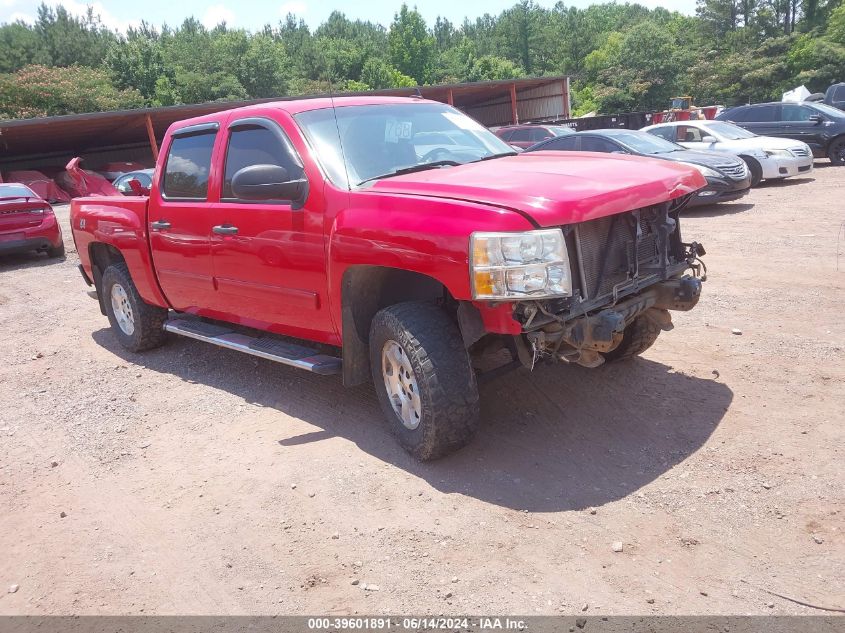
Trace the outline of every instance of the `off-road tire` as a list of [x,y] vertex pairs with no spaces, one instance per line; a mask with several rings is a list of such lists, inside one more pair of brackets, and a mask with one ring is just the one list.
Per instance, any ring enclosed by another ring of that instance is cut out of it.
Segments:
[[621,343],[613,350],[604,354],[605,362],[615,362],[630,359],[641,354],[653,345],[662,331],[658,324],[644,315],[640,315],[624,329]]
[[46,251],[49,258],[59,258],[65,256],[65,248],[64,243],[60,243],[58,246],[49,248]]
[[[394,434],[403,448],[421,461],[436,459],[458,450],[470,441],[479,424],[479,396],[475,374],[457,326],[439,306],[425,302],[408,302],[394,305],[379,311],[371,321],[369,346],[373,380],[380,404]],[[420,424],[414,429],[407,428],[394,410],[389,397],[382,372],[382,350],[388,341],[395,341],[407,356],[413,370],[421,403]]]
[[845,137],[841,137],[834,140],[829,147],[828,155],[830,160],[833,165],[841,166],[845,165]]
[[[161,346],[166,341],[166,333],[163,328],[164,323],[167,319],[168,313],[166,309],[148,304],[141,298],[131,277],[125,263],[119,263],[108,266],[102,275],[101,287],[99,291],[103,293],[103,301],[112,330],[122,347],[133,352],[140,352]],[[126,293],[133,314],[134,332],[129,336],[122,330],[117,321],[111,299],[111,291],[115,284],[121,285]]]
[[741,157],[746,164],[750,173],[750,187],[756,187],[762,180],[762,167],[758,161],[753,158],[743,156]]

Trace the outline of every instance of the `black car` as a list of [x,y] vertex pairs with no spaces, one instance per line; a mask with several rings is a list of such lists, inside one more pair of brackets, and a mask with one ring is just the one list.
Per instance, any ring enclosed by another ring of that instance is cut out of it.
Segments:
[[152,184],[154,169],[144,169],[125,173],[114,180],[113,185],[124,195],[130,196],[139,195],[132,188],[128,181],[132,180],[137,180],[141,188],[141,192],[149,192]]
[[585,151],[636,155],[682,163],[696,169],[704,175],[708,184],[687,205],[691,206],[736,200],[746,195],[750,189],[750,174],[744,161],[734,156],[715,152],[708,153],[689,150],[681,146],[645,132],[622,129],[602,129],[582,132],[546,140],[529,148],[527,152],[546,150]]
[[822,103],[805,102],[801,103],[791,103],[773,102],[736,107],[726,110],[717,117],[718,120],[729,121],[758,135],[795,139],[808,144],[817,158],[829,157],[833,164],[845,165],[845,111]]

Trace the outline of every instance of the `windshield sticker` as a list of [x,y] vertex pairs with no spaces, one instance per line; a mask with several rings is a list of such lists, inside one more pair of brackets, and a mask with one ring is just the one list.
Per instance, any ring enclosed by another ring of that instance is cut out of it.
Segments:
[[399,121],[394,119],[390,119],[386,121],[385,134],[385,142],[390,143],[398,143],[400,139],[410,139],[412,136],[412,121]]

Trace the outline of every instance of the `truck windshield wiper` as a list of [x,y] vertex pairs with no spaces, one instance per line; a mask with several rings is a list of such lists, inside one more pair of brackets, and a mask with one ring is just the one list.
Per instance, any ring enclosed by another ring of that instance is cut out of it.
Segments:
[[384,174],[365,179],[359,182],[357,186],[376,180],[405,174],[413,173],[443,166],[458,166],[463,164],[453,160],[441,160],[428,163],[425,163],[403,168]]
[[497,153],[486,156],[479,159],[475,161],[470,162],[481,162],[498,158],[509,156],[515,156],[519,153],[515,151],[509,151],[507,152]]

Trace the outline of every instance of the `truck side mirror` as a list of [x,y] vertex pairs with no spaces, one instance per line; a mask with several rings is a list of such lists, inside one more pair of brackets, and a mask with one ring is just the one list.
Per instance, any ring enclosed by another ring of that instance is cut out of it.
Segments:
[[290,180],[287,170],[279,165],[263,164],[257,164],[242,168],[234,174],[231,184],[232,192],[235,198],[253,201],[301,201],[306,190],[307,181],[303,179]]
[[704,143],[711,144],[718,142],[716,138],[710,135],[706,135],[700,140]]
[[821,123],[825,120],[823,116],[819,114],[814,114],[809,117],[809,121],[814,123],[817,125]]

